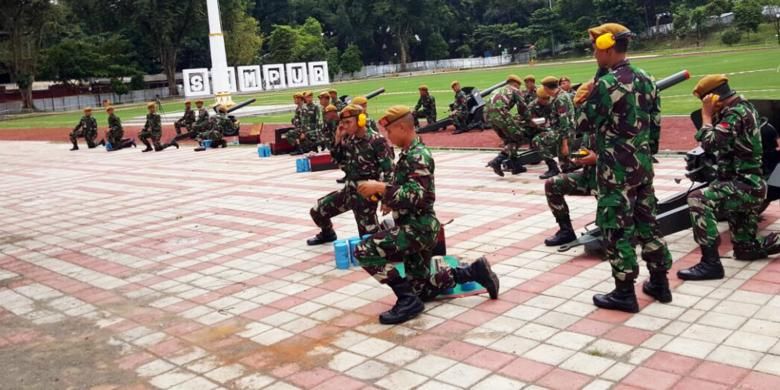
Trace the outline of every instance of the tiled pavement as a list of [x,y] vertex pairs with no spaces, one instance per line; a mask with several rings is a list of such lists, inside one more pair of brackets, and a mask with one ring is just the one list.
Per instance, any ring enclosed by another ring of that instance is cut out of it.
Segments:
[[[780,389],[780,264],[776,261],[737,262],[726,258],[727,279],[685,284],[673,277],[674,301],[667,305],[652,302],[640,293],[643,310],[635,315],[598,310],[591,305],[591,295],[612,288],[607,264],[576,251],[560,254],[541,243],[554,229],[554,222],[545,205],[539,165],[523,176],[498,178],[483,167],[490,153],[436,151],[437,211],[442,221],[454,220],[447,228],[448,251],[466,260],[486,254],[501,278],[503,291],[497,302],[480,296],[430,303],[424,315],[404,326],[378,326],[375,316],[393,303],[391,292],[358,269],[336,271],[330,246],[307,248],[303,240],[316,232],[307,215],[316,198],[336,188],[337,171],[295,174],[292,156],[258,159],[252,148],[233,148],[197,154],[185,149],[148,154],[127,150],[109,154],[99,150],[68,152],[66,144],[0,143],[0,378],[0,388],[183,389],[355,389],[364,388],[405,389],[632,388],[665,389]],[[656,185],[661,198],[687,186],[673,180],[681,175],[681,157],[661,157]],[[688,231],[668,237],[677,268],[697,262],[698,252]],[[571,201],[576,226],[593,220],[594,199],[582,196]],[[334,220],[341,237],[355,235],[354,219],[348,213]],[[780,211],[775,203],[766,211],[762,230],[777,230]]]

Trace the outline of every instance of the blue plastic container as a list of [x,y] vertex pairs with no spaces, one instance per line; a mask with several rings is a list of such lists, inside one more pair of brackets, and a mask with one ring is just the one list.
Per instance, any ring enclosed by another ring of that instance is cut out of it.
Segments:
[[264,149],[262,144],[260,145],[258,145],[257,150],[258,156],[261,158],[265,157],[265,154]]
[[206,149],[210,149],[212,146],[212,140],[203,140],[202,143],[203,148]]
[[304,167],[302,159],[296,159],[296,172],[299,173],[304,172]]
[[310,160],[307,158],[303,158],[304,164],[304,172],[309,172],[311,171],[311,167]]
[[460,285],[462,291],[464,292],[468,292],[476,290],[478,288],[478,284],[479,283],[471,281],[473,282],[467,282]]
[[113,149],[113,147],[111,143],[110,142],[106,142],[105,145],[105,149],[108,151],[112,151]]
[[338,240],[334,242],[334,250],[336,266],[337,269],[349,269],[350,265],[349,244],[344,240]]
[[363,240],[359,237],[352,237],[348,239],[347,239],[349,246],[350,251],[349,252],[350,257],[350,261],[353,266],[359,266],[359,263],[357,259],[354,254],[354,252],[357,247],[362,241]]
[[265,157],[271,157],[272,155],[272,150],[270,145],[266,144],[264,144]]

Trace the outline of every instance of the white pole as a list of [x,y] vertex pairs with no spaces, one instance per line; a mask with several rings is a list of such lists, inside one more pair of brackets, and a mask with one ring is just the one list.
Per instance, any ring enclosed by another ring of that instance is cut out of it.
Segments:
[[207,8],[209,27],[209,34],[210,50],[212,65],[211,73],[212,79],[212,86],[215,96],[215,103],[231,106],[234,104],[230,95],[225,47],[224,38],[221,27],[220,15],[218,5],[218,0],[207,0]]

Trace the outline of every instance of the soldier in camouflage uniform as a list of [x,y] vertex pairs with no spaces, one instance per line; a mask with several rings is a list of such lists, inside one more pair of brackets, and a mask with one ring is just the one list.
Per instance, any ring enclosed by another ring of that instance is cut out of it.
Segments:
[[594,304],[601,308],[631,312],[639,311],[633,283],[639,274],[635,249],[635,239],[642,245],[642,258],[647,262],[651,278],[643,284],[643,291],[661,302],[670,302],[672,297],[666,275],[672,264],[671,255],[659,231],[655,216],[657,203],[653,185],[654,176],[650,134],[660,128],[660,101],[653,77],[625,60],[632,33],[620,24],[608,23],[588,30],[595,47],[594,54],[600,67],[610,71],[599,78],[580,112],[578,130],[595,133],[597,161],[596,167],[598,191],[596,224],[602,229],[606,257],[612,267],[616,288],[608,294],[598,294],[593,297]]
[[[597,192],[596,173],[595,166],[596,162],[595,147],[595,134],[591,132],[581,135],[582,139],[581,150],[584,151],[583,157],[573,159],[573,163],[583,167],[583,171],[567,173],[548,179],[545,183],[545,194],[548,205],[559,226],[559,230],[552,236],[544,240],[546,246],[559,246],[577,240],[570,218],[569,209],[564,197],[566,195],[577,195],[581,196],[590,195],[596,196]],[[576,111],[585,102],[592,87],[593,81],[590,81],[578,90],[574,102]],[[567,153],[568,149],[561,152]]]
[[191,108],[191,102],[188,100],[184,102],[185,106],[185,111],[183,117],[178,120],[174,123],[175,130],[177,135],[182,134],[181,129],[185,127],[188,133],[192,131],[192,127],[196,120],[195,112]]
[[[149,152],[153,150],[157,152],[161,151],[171,146],[175,146],[178,150],[179,146],[177,142],[174,140],[169,143],[162,145],[160,141],[162,134],[161,116],[156,113],[157,105],[155,102],[151,102],[147,104],[148,112],[146,119],[146,122],[143,128],[139,134],[139,138],[147,147],[141,152]],[[152,148],[152,144],[154,145],[154,149]],[[151,137],[152,143],[149,140]]]
[[530,105],[536,98],[536,94],[537,88],[535,84],[535,79],[534,75],[528,75],[523,78],[526,90],[522,92],[523,101],[524,101],[526,105]]
[[[434,176],[434,161],[430,151],[416,135],[413,115],[408,106],[392,106],[381,120],[391,142],[402,149],[390,182],[367,181],[358,187],[359,194],[367,199],[375,197],[381,198],[383,212],[392,214],[395,224],[393,228],[381,231],[362,241],[355,250],[355,256],[362,267],[380,283],[390,285],[398,300],[392,308],[378,317],[381,324],[399,324],[414,318],[424,310],[424,304],[415,291],[413,284],[429,284],[439,290],[452,288],[458,283],[475,281],[483,285],[489,292],[491,299],[497,299],[499,288],[499,280],[484,257],[465,267],[451,268],[441,259],[436,260],[433,273],[431,267],[432,252],[440,226],[434,210],[435,193]],[[407,278],[402,278],[394,265],[403,262]]]
[[392,173],[394,152],[384,137],[377,133],[372,133],[367,130],[363,121],[363,110],[360,106],[349,104],[340,114],[340,124],[335,136],[335,143],[330,152],[333,159],[346,172],[346,182],[344,188],[333,192],[319,199],[316,206],[311,209],[310,214],[312,219],[321,230],[315,237],[307,240],[307,245],[317,245],[334,241],[337,237],[330,219],[350,210],[354,213],[360,235],[378,232],[379,226],[377,215],[377,203],[359,196],[357,192],[358,183],[368,180],[389,180]]
[[350,104],[354,104],[359,106],[363,108],[364,112],[366,115],[366,127],[370,133],[379,134],[379,129],[375,120],[371,119],[368,113],[368,99],[363,96],[358,96],[351,100]]
[[[507,80],[507,85],[494,91],[485,103],[485,115],[486,121],[502,140],[504,144],[503,150],[492,160],[487,164],[498,176],[504,176],[502,165],[507,160],[513,175],[527,171],[517,158],[517,151],[521,144],[526,142],[527,127],[530,120],[530,114],[519,89],[521,81],[517,75],[510,75]],[[511,110],[516,107],[518,116],[513,116]]]
[[336,107],[338,112],[340,112],[347,105],[339,99],[338,95],[337,90],[333,89],[328,90],[328,91],[330,98],[331,104],[332,104]]
[[297,155],[314,151],[316,152],[317,148],[320,143],[319,130],[319,110],[316,104],[312,103],[313,95],[311,91],[304,91],[299,100],[296,95],[296,104],[299,104],[293,122],[294,129],[287,132],[285,136],[290,144],[296,147],[295,151],[290,154]]
[[435,98],[430,95],[428,87],[426,85],[422,85],[418,88],[420,96],[414,110],[413,114],[416,128],[420,126],[419,122],[419,118],[425,118],[428,124],[436,122],[436,115],[437,117]]
[[720,279],[724,277],[724,270],[720,260],[718,249],[720,239],[715,211],[724,211],[728,217],[735,258],[739,260],[752,260],[761,259],[780,251],[776,234],[758,239],[757,234],[760,207],[766,199],[767,185],[763,177],[762,166],[763,147],[758,114],[751,103],[731,89],[726,75],[707,75],[700,80],[694,90],[694,95],[702,101],[702,126],[697,132],[695,137],[705,151],[717,157],[717,178],[706,188],[692,192],[688,196],[694,239],[700,245],[702,256],[700,263],[690,268],[677,271],[678,278],[685,280],[701,280]]
[[[542,85],[537,91],[537,95],[542,94],[547,95],[546,102],[550,107],[547,118],[547,128],[534,139],[534,144],[538,145],[545,162],[548,167],[548,171],[541,175],[539,179],[547,179],[559,174],[560,170],[554,158],[557,157],[562,164],[568,161],[568,153],[561,153],[569,150],[569,139],[573,138],[575,117],[574,116],[574,107],[570,96],[558,87],[558,79],[551,76],[543,78]],[[545,103],[544,97],[540,102]]]
[[335,136],[339,122],[339,113],[334,105],[330,104],[323,108],[323,118],[321,132],[323,149],[326,148],[331,151],[334,146],[335,142]]
[[105,109],[108,115],[108,128],[106,132],[106,142],[112,146],[106,150],[110,151],[114,151],[130,147],[136,147],[135,141],[131,138],[123,138],[124,133],[120,118],[114,114],[114,107],[109,106]]
[[104,145],[106,141],[102,140],[98,143],[95,142],[98,135],[98,128],[96,119],[92,115],[92,108],[88,107],[83,110],[84,114],[76,126],[69,135],[70,140],[73,146],[70,150],[72,151],[79,150],[77,139],[83,137],[90,149],[97,147],[99,145]]
[[450,106],[451,116],[454,122],[455,128],[452,134],[458,134],[466,132],[469,130],[468,115],[469,115],[468,106],[468,97],[464,91],[462,91],[459,81],[456,80],[451,83],[451,88],[455,94],[454,101]]
[[559,86],[561,90],[562,90],[569,95],[572,100],[574,99],[576,92],[576,90],[572,88],[571,80],[566,76],[562,76],[559,80]]
[[221,104],[217,106],[217,114],[213,119],[213,124],[209,128],[209,129],[199,134],[197,138],[200,146],[193,150],[197,152],[206,150],[202,141],[210,140],[212,148],[222,147],[223,148],[227,147],[227,143],[223,137],[225,133],[232,133],[236,131],[234,124],[227,115],[227,107]]
[[198,100],[195,102],[197,110],[197,117],[193,125],[192,130],[195,136],[196,136],[202,132],[207,131],[210,127],[208,110],[204,107],[204,103],[202,100]]

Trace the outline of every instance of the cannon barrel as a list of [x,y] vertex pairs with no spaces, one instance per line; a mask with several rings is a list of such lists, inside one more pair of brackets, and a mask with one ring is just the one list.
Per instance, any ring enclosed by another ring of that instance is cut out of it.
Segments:
[[482,91],[478,94],[482,97],[486,97],[491,94],[495,90],[504,86],[507,84],[506,80],[493,85]]
[[[385,88],[383,87],[372,91],[365,95],[364,95],[368,101],[369,100],[385,92]],[[338,98],[345,104],[350,104],[353,98],[348,95],[344,95]]]
[[[254,98],[251,99],[243,102],[234,106],[230,107],[227,111],[227,113],[230,113],[242,108],[255,102],[257,100]],[[214,110],[216,114],[217,110],[217,106],[214,106]]]
[[656,82],[656,86],[658,91],[662,91],[689,79],[690,78],[690,74],[688,70],[683,70],[681,71],[666,77]]

